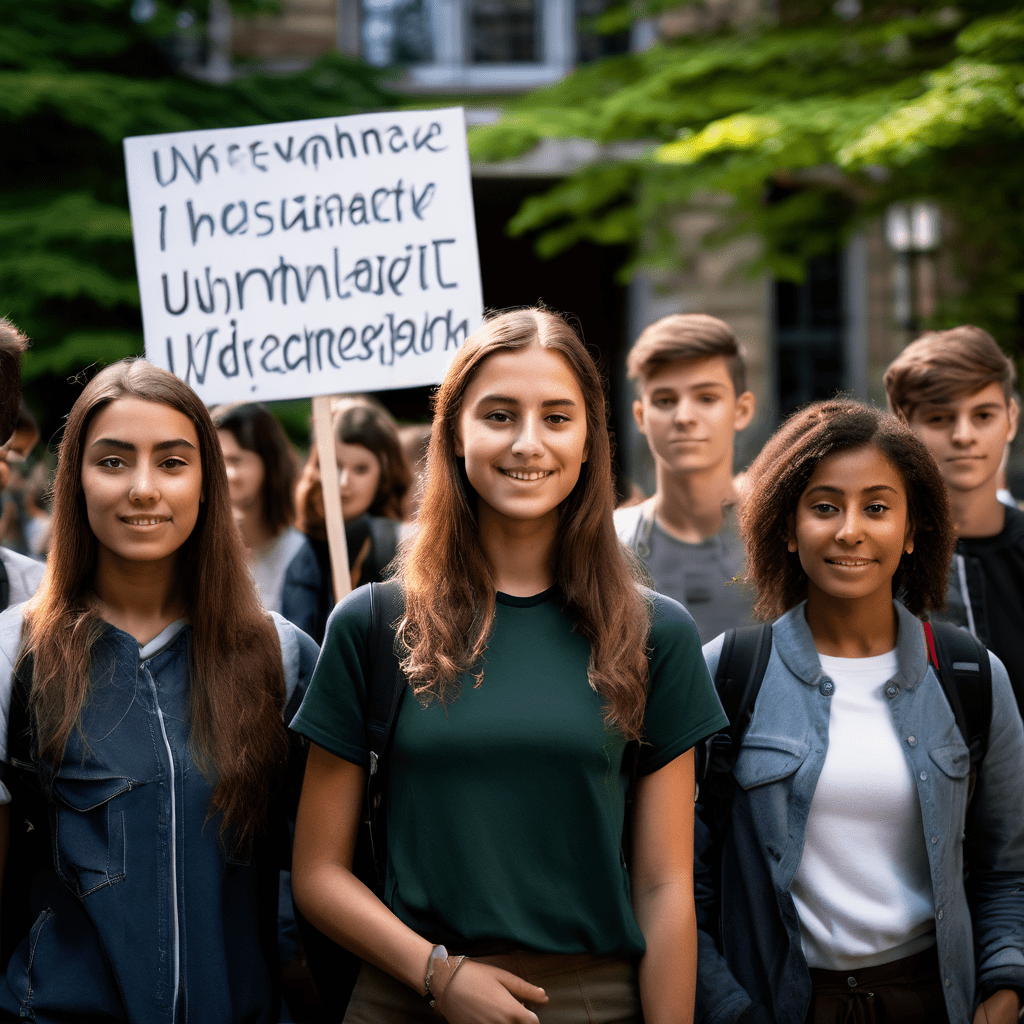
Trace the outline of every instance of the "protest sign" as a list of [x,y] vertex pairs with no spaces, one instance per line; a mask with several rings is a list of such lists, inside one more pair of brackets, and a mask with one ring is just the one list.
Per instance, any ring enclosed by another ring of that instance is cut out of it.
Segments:
[[197,131],[127,138],[124,146],[147,357],[188,382],[205,402],[280,399],[438,383],[456,350],[482,320],[482,300],[463,110],[388,112],[248,127]]

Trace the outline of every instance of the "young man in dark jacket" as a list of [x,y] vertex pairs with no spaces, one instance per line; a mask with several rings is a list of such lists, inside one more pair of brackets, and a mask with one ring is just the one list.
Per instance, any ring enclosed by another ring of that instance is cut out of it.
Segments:
[[945,482],[959,538],[950,571],[945,619],[969,630],[1002,660],[1008,671],[1019,708],[1024,709],[1024,513],[1001,502],[997,496],[999,469],[1006,446],[1016,434],[1019,410],[1013,396],[1016,377],[1014,366],[987,331],[969,325],[926,334],[908,346],[887,369],[884,379],[890,408],[905,419],[932,452]]

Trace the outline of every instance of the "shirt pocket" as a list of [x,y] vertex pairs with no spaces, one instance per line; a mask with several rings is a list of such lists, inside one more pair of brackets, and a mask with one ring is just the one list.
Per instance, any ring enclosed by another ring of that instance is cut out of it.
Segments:
[[746,734],[734,768],[734,775],[739,786],[747,791],[785,779],[794,774],[804,761],[809,748],[809,744],[784,737]]
[[[928,785],[932,786],[933,806],[944,809],[932,828],[947,840],[958,842],[963,840],[967,810],[974,788],[974,774],[971,769],[969,750],[961,742],[928,750],[930,758],[940,771],[932,772]],[[922,781],[925,773],[921,772]]]
[[[734,801],[734,827],[737,832],[746,832],[748,824],[757,840],[776,860],[782,857],[790,831],[789,817],[793,807],[792,793],[794,776],[804,763],[809,750],[809,744],[786,737],[747,734],[736,761],[734,775],[739,788]],[[750,820],[745,824],[735,816],[742,815]]]
[[110,776],[70,770],[65,765],[53,782],[54,804],[54,864],[58,875],[75,894],[81,897],[124,880],[126,876],[125,795],[138,783],[122,776]]
[[929,750],[929,754],[933,762],[940,768],[943,773],[951,779],[958,780],[968,776],[970,769],[970,757],[968,749],[962,744],[953,744]]

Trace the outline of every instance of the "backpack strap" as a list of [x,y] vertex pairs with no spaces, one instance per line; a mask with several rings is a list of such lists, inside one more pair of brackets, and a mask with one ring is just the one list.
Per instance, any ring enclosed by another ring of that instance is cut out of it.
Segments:
[[943,622],[923,623],[931,661],[953,712],[959,730],[969,750],[972,769],[983,759],[987,751],[992,712],[992,678],[991,663],[987,649],[968,632],[952,624]]
[[[767,666],[772,646],[772,628],[770,624],[759,624],[729,630],[726,634],[715,677],[716,690],[730,724],[726,732],[717,735],[729,737],[730,772],[753,713],[754,707]],[[713,742],[713,748],[722,746]]]
[[383,810],[383,794],[386,775],[386,763],[402,698],[408,688],[396,649],[395,625],[404,613],[404,595],[399,581],[391,580],[384,583],[370,585],[370,620],[368,640],[369,672],[367,679],[367,700],[363,715],[370,754],[364,810],[366,828],[370,844],[374,879],[362,878],[370,885],[374,880],[382,892],[384,881],[386,840]]
[[[365,794],[353,858],[353,873],[383,899],[386,858],[386,827],[384,804],[387,762],[395,723],[404,693],[408,689],[396,651],[394,625],[404,612],[404,594],[398,582],[370,583],[370,617],[367,641],[366,701],[364,707],[364,725],[370,754]],[[310,969],[326,1010],[333,1021],[343,1018],[362,963],[358,957],[322,934],[297,911],[296,918]]]
[[770,623],[731,629],[725,635],[713,683],[730,724],[708,740],[708,773],[701,788],[702,818],[710,833],[711,846],[707,853],[706,866],[715,880],[717,910],[709,912],[708,925],[720,948],[722,940],[721,897],[722,852],[729,830],[736,787],[733,771],[744,735],[749,725],[770,656],[772,644],[772,628]]
[[28,655],[18,659],[12,679],[8,724],[8,761],[3,764],[3,781],[11,793],[9,842],[3,882],[3,914],[0,920],[1,967],[5,970],[10,956],[28,933],[35,919],[30,902],[35,874],[44,875],[53,868],[53,854],[46,788],[39,767],[29,705],[33,673],[33,657]]
[[707,780],[711,794],[715,828],[715,843],[720,847],[728,830],[735,790],[735,779],[732,773],[746,730],[749,725],[771,653],[772,641],[772,628],[770,624],[759,624],[727,631],[713,682],[730,726],[711,737],[709,744]]

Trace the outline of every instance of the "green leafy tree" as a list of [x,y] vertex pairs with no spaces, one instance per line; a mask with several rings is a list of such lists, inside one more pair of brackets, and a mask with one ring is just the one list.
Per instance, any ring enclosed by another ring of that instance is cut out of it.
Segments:
[[[0,130],[5,141],[0,153],[0,314],[8,315],[34,339],[23,365],[27,396],[44,418],[44,439],[75,397],[66,387],[67,377],[85,366],[142,351],[141,324],[121,142],[125,136],[346,114],[387,104],[369,68],[336,55],[324,58],[300,75],[273,78],[253,72],[224,85],[211,84],[174,72],[184,59],[202,58],[203,25],[183,3],[135,4],[150,16],[142,25],[133,20],[131,0],[0,0]],[[254,13],[266,6],[258,0],[233,3],[239,13]]]
[[[596,163],[525,203],[509,228],[514,232],[536,231],[541,255],[558,252],[582,240],[635,244],[641,263],[670,265],[680,258],[667,215],[696,197],[723,193],[732,199],[724,225],[705,240],[710,244],[744,233],[757,234],[764,244],[752,270],[799,281],[809,257],[835,249],[854,228],[898,199],[933,198],[944,208],[945,243],[962,288],[944,296],[935,323],[977,322],[1020,351],[1019,298],[1024,288],[1024,4],[992,0],[950,2],[780,2],[777,15],[735,28],[678,36],[648,50],[583,67],[557,85],[511,103],[501,121],[471,134],[471,153],[478,160],[502,160],[524,153],[543,138],[587,138],[608,145],[633,141],[636,152],[626,159]],[[603,27],[618,30],[637,8],[609,11]],[[704,4],[693,2],[684,6],[699,14]]]

